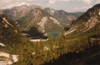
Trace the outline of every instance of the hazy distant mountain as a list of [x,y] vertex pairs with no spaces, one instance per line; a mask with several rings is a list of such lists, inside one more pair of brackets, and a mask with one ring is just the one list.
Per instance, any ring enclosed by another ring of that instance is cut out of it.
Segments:
[[34,5],[29,6],[25,5],[23,5],[21,6],[16,7],[9,9],[7,9],[3,10],[3,13],[7,15],[7,16],[17,22],[15,23],[18,24],[21,28],[23,30],[28,30],[32,27],[35,26],[39,31],[44,32],[46,32],[59,31],[63,30],[64,27],[69,27],[73,20],[75,20],[81,15],[83,14],[79,12],[80,13],[68,13],[62,10],[56,10],[49,8],[42,9],[40,6]]
[[96,5],[91,8],[81,16],[75,21],[73,23],[71,28],[66,34],[69,32],[73,32],[82,33],[87,31],[94,30],[96,33],[100,28],[100,4],[98,4]]
[[44,10],[49,13],[49,14],[53,16],[62,23],[63,23],[63,26],[70,26],[70,24],[71,24],[73,20],[75,20],[84,13],[79,12],[75,13],[68,13],[63,10],[56,10],[49,8],[45,8]]

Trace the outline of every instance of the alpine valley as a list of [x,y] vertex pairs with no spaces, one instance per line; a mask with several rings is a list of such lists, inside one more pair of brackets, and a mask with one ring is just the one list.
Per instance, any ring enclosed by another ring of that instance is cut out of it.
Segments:
[[[57,10],[50,8],[43,8],[39,6],[35,5],[29,5],[31,6],[26,5],[18,6],[8,9],[1,9],[0,12],[1,13],[0,16],[0,65],[100,65],[100,22],[100,4],[97,4],[92,7],[88,9],[85,13],[81,12],[69,13],[63,10]],[[55,36],[53,37],[51,36],[47,33],[51,33]],[[57,35],[57,33],[58,32],[61,34]]]

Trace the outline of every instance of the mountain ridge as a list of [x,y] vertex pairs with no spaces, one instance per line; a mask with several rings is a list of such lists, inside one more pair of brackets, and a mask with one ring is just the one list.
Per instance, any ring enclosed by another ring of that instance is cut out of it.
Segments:
[[[71,31],[79,33],[80,31],[80,33],[84,33],[84,32],[88,31],[93,28],[98,24],[100,23],[100,4],[96,4],[98,5],[95,5],[91,8],[89,9],[81,16],[76,20],[74,21],[69,31],[67,32],[70,32]],[[99,26],[96,28],[100,29]],[[75,31],[73,31],[73,30],[74,30]],[[66,32],[66,34],[67,34],[67,33]]]
[[[7,9],[3,10],[3,13],[7,15],[10,19],[12,19],[18,23],[22,29],[23,30],[28,30],[32,27],[34,26],[38,28],[39,30],[39,31],[47,33],[45,32],[52,32],[53,30],[53,28],[54,26],[52,25],[56,25],[57,30],[56,28],[54,31],[59,31],[63,30],[64,27],[70,27],[70,25],[74,19],[75,21],[77,17],[78,18],[81,14],[82,16],[82,13],[78,13],[78,15],[75,13],[68,13],[63,10],[56,10],[49,8],[44,8],[44,9],[39,6],[33,5],[29,6],[24,5],[16,7],[9,9]],[[48,23],[46,23],[41,27],[42,26],[37,24],[42,21],[44,18],[45,16],[48,20],[45,21]],[[41,31],[43,28],[43,26],[45,31]],[[60,26],[57,24],[60,23]],[[50,24],[51,25],[48,24],[49,22]],[[45,29],[48,28],[47,30]]]

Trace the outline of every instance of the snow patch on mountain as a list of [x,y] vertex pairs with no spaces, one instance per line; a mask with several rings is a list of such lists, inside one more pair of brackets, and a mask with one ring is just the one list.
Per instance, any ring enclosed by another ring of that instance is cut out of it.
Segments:
[[2,52],[0,52],[0,57],[5,57],[6,58],[4,62],[4,60],[0,60],[0,65],[9,65],[13,64],[13,63],[18,61],[18,55],[12,55],[8,53]]
[[100,16],[100,12],[99,10],[99,14]]
[[51,8],[48,12],[49,14],[54,15],[55,11],[52,9]]
[[72,30],[65,33],[65,35],[67,35],[77,30],[75,29]]
[[2,43],[0,43],[0,46],[4,47],[6,46]]
[[55,11],[53,10],[51,10],[51,15],[54,15]]
[[45,32],[45,27],[44,27],[48,20],[48,17],[43,17],[39,23],[37,24],[40,26],[39,30],[42,30],[40,31]]
[[9,58],[10,56],[8,53],[0,52],[0,56],[3,56]]
[[54,15],[56,11],[54,9],[50,8],[46,8],[43,10],[46,10],[50,15]]
[[18,60],[18,55],[12,55],[12,58],[13,62],[17,62]]

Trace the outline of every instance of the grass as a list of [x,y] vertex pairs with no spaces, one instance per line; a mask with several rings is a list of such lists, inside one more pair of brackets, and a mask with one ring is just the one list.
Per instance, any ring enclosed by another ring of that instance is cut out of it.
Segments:
[[[37,65],[41,65],[47,62],[49,62],[57,59],[64,54],[66,54],[73,53],[73,52],[77,54],[81,52],[85,51],[85,49],[89,48],[89,42],[88,38],[92,35],[99,34],[100,32],[97,28],[96,30],[96,26],[95,28],[88,31],[79,35],[77,34],[76,36],[74,33],[69,36],[71,37],[67,36],[69,37],[66,36],[66,38],[60,37],[58,37],[54,39],[50,39],[49,41],[45,42],[38,42],[34,43],[29,41],[27,38],[23,37],[22,37],[18,39],[20,41],[14,42],[16,41],[10,42],[6,42],[7,46],[8,45],[5,49],[6,50],[8,50],[6,51],[12,54],[16,54],[19,55],[19,61],[13,65],[34,65],[32,64]],[[89,61],[91,58],[91,57],[88,57]],[[72,63],[74,63],[73,60]],[[92,57],[93,58],[94,60],[94,57]]]

